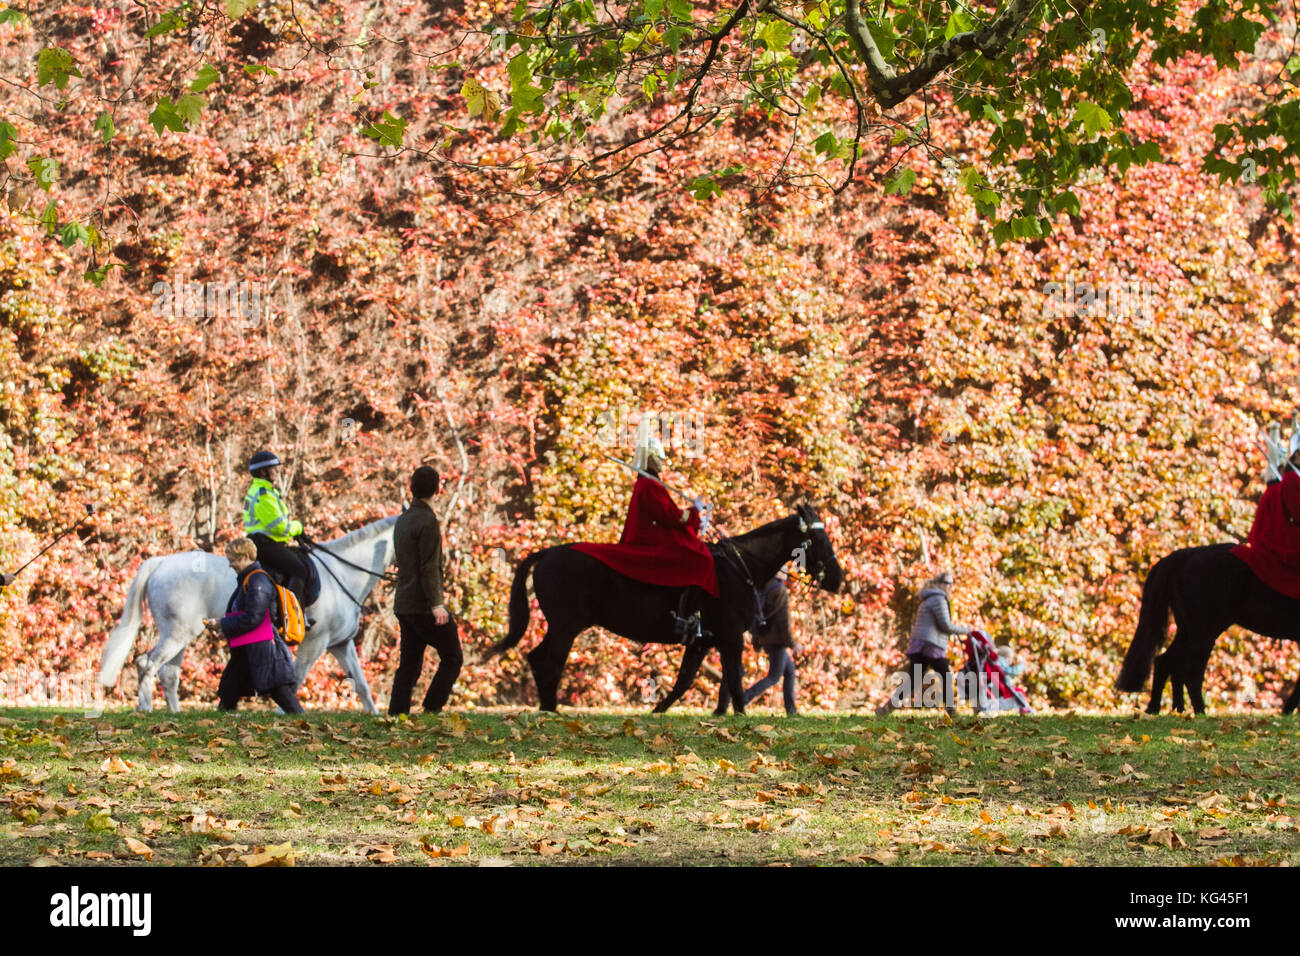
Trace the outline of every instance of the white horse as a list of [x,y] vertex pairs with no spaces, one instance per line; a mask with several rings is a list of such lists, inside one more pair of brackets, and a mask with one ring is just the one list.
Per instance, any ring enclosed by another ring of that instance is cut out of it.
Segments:
[[[201,550],[151,558],[141,565],[129,589],[125,608],[117,627],[111,632],[103,651],[97,683],[106,689],[114,686],[141,626],[143,601],[147,599],[160,638],[153,648],[135,658],[139,681],[138,710],[151,711],[155,679],[161,673],[168,710],[179,711],[178,686],[186,646],[203,632],[203,619],[222,617],[236,585],[236,575],[224,558]],[[303,614],[314,622],[295,654],[298,684],[326,649],[336,658],[368,713],[378,713],[352,641],[358,629],[361,605],[394,557],[393,528],[398,516],[388,516],[333,541],[312,552],[322,584],[318,598]]]

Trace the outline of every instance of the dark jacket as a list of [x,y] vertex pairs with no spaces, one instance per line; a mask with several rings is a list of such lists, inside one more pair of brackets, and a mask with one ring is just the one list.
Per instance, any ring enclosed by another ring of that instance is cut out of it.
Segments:
[[394,544],[398,569],[394,605],[395,614],[430,614],[433,608],[444,605],[442,589],[442,546],[439,522],[434,512],[426,503],[417,499],[398,519],[394,528]]
[[767,584],[762,594],[763,602],[762,618],[767,623],[761,627],[756,622],[752,632],[752,643],[757,648],[794,647],[790,626],[788,604],[788,591],[783,582],[775,578]]
[[[274,622],[278,596],[271,581],[265,573],[252,573],[263,569],[255,562],[239,574],[235,591],[227,605],[227,615],[220,620],[222,630],[227,639],[246,634],[259,626],[269,611]],[[230,649],[232,663],[236,655],[242,655],[247,661],[247,684],[236,689],[237,696],[248,696],[254,693],[266,693],[282,685],[296,686],[297,678],[293,655],[276,629],[273,640],[255,642]]]
[[237,576],[236,588],[228,603],[225,617],[220,621],[223,634],[227,639],[247,634],[260,626],[265,615],[271,611],[273,623],[276,615],[278,596],[270,577],[256,560]]

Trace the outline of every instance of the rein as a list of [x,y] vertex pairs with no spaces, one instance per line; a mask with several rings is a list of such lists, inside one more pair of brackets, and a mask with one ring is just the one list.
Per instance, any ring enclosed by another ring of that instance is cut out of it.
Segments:
[[391,583],[396,583],[397,576],[389,571],[377,572],[353,563],[315,542],[304,542],[309,551],[319,550],[345,565]]
[[[396,577],[389,572],[378,573],[350,562],[324,547],[313,542],[308,542],[307,547],[309,552],[320,551],[350,567],[386,581],[395,581]],[[357,599],[347,588],[333,571],[327,563],[318,559],[316,564],[325,570],[349,599],[360,609],[364,609],[363,601]]]

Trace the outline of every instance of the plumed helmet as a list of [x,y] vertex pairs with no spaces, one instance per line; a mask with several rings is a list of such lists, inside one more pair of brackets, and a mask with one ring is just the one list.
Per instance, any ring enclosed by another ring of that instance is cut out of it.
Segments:
[[1292,432],[1289,445],[1288,457],[1294,457],[1297,452],[1300,451],[1300,412],[1293,413],[1292,426]]
[[272,466],[280,466],[281,462],[276,455],[267,450],[262,450],[253,455],[249,463],[248,469],[251,474],[255,474],[260,470]]
[[635,459],[633,463],[638,470],[645,470],[652,458],[661,465],[667,461],[666,451],[659,435],[651,432],[652,415],[643,415],[638,427]]

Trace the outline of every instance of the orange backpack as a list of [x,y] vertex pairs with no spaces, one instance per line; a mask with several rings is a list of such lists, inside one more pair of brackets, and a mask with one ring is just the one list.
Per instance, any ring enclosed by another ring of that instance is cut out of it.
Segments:
[[[300,604],[295,594],[289,589],[276,583],[265,570],[259,568],[255,573],[265,574],[271,582],[276,591],[278,599],[278,614],[273,614],[272,622],[287,644],[292,647],[301,644],[305,636],[305,618]],[[245,579],[243,588],[246,593],[249,577]]]

